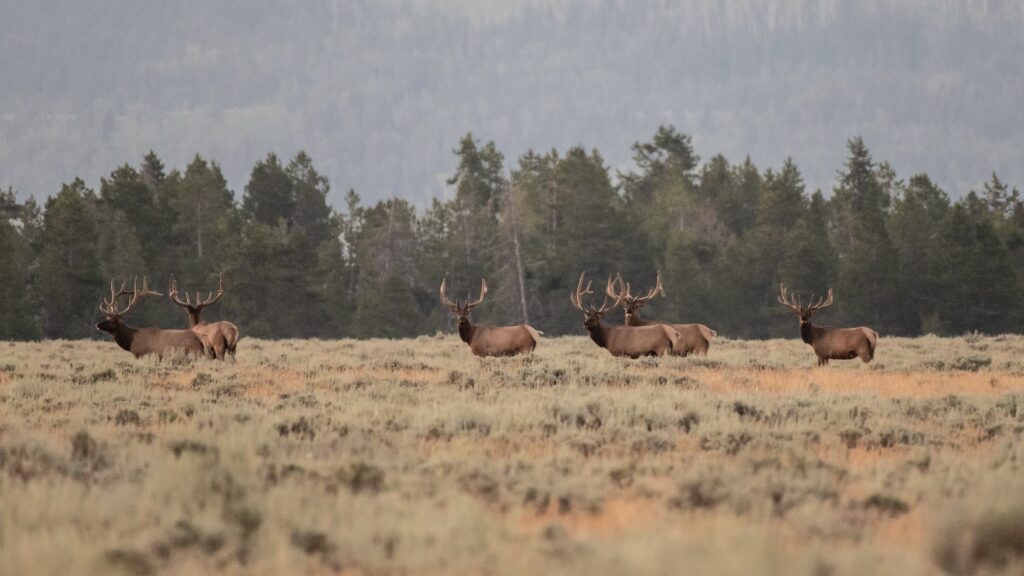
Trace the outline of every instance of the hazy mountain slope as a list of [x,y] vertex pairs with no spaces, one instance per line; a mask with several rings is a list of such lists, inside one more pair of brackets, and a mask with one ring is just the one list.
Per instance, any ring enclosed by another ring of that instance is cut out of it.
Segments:
[[125,160],[134,164],[152,147],[172,166],[182,166],[196,151],[220,161],[234,189],[241,192],[253,162],[271,149],[287,156],[304,147],[332,181],[335,205],[349,186],[371,199],[396,194],[421,202],[444,191],[443,178],[453,167],[452,147],[465,131],[496,142],[511,160],[528,148],[564,147],[579,143],[600,149],[612,167],[627,165],[630,142],[650,137],[658,124],[669,122],[692,135],[705,158],[720,151],[736,161],[749,153],[760,165],[774,165],[792,154],[811,186],[830,187],[849,136],[862,134],[877,158],[890,160],[903,177],[924,169],[956,196],[996,171],[1009,183],[1024,184],[1024,109],[1024,4],[1014,1],[814,2],[810,1],[646,3],[622,2],[448,2],[427,8],[425,3],[361,1],[303,3],[301,9],[283,10],[274,2],[189,2],[5,3],[0,9],[0,186],[45,196],[78,174],[91,183]]

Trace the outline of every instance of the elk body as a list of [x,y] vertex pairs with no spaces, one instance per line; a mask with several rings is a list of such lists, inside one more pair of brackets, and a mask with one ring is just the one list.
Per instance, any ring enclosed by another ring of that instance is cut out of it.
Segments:
[[219,281],[218,290],[215,296],[211,291],[205,299],[201,299],[200,293],[196,292],[194,305],[187,291],[184,302],[179,298],[175,279],[171,276],[168,297],[172,302],[185,310],[188,320],[189,329],[196,333],[203,344],[205,353],[223,361],[226,353],[234,357],[239,333],[237,326],[227,321],[221,321],[210,323],[201,321],[200,316],[203,309],[219,300],[224,295],[223,278],[221,274]]
[[[639,319],[638,311],[658,294],[665,296],[659,272],[655,287],[642,296],[632,296],[630,284],[622,281],[621,277],[617,278],[619,286],[625,283],[625,293],[622,298],[622,305],[625,316],[625,324],[631,326],[667,325],[679,332],[680,336],[679,342],[673,349],[672,354],[686,357],[691,354],[706,355],[710,346],[711,341],[717,334],[714,330],[703,324],[696,323],[690,324],[681,324]],[[617,297],[619,293],[613,292],[611,297]]]
[[680,342],[681,336],[679,332],[669,325],[661,324],[646,326],[608,326],[601,323],[604,314],[618,307],[622,300],[621,294],[614,298],[614,302],[609,306],[608,299],[613,294],[612,279],[609,277],[604,300],[600,308],[591,305],[585,306],[582,299],[585,295],[592,294],[591,283],[583,287],[585,272],[580,277],[575,293],[570,293],[570,302],[585,315],[584,326],[595,343],[605,349],[614,356],[637,358],[643,356],[661,356],[667,353],[671,353]]
[[467,299],[464,304],[449,299],[446,293],[446,279],[443,279],[439,292],[441,302],[450,309],[457,319],[460,338],[469,345],[473,354],[480,357],[497,356],[510,356],[532,352],[539,343],[541,332],[526,324],[510,326],[496,326],[474,325],[469,318],[470,312],[482,303],[487,292],[486,282],[482,278],[479,298],[471,302]]
[[[204,354],[204,347],[199,337],[190,330],[168,330],[156,328],[135,328],[122,323],[122,317],[145,295],[163,296],[150,290],[144,277],[141,291],[138,286],[138,279],[136,278],[131,291],[126,290],[126,279],[122,282],[121,289],[117,292],[113,279],[110,286],[111,296],[108,302],[105,298],[100,308],[106,319],[96,325],[97,329],[110,333],[116,343],[123,349],[130,352],[137,358],[155,353],[161,360],[166,353],[184,353],[198,355]],[[117,300],[121,295],[131,295],[128,304],[124,309],[118,309]]]
[[833,303],[833,291],[829,289],[826,297],[819,299],[817,303],[803,306],[799,298],[790,295],[784,285],[780,283],[779,302],[792,310],[799,318],[802,341],[812,346],[818,358],[818,366],[827,365],[830,359],[851,359],[859,357],[864,363],[870,362],[873,358],[878,338],[877,332],[867,327],[843,328],[821,327],[811,324],[810,320],[814,314]]

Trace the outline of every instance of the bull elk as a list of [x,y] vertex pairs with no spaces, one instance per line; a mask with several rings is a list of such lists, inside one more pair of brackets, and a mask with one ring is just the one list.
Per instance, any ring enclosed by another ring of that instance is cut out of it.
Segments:
[[614,356],[637,358],[643,356],[661,356],[672,351],[681,338],[679,332],[670,326],[662,324],[647,326],[607,326],[602,323],[603,316],[620,305],[622,301],[622,294],[617,295],[610,306],[608,300],[613,293],[612,279],[610,275],[601,307],[583,305],[583,296],[593,293],[590,282],[584,287],[585,272],[581,274],[575,293],[570,293],[570,302],[585,315],[584,325],[594,342],[605,349]]
[[237,326],[227,321],[219,321],[210,323],[201,321],[200,316],[204,308],[218,301],[224,294],[223,276],[221,273],[216,296],[211,291],[204,300],[197,290],[195,297],[195,303],[193,303],[188,293],[185,293],[185,302],[178,297],[176,281],[172,275],[170,279],[170,285],[168,295],[171,302],[183,308],[187,315],[189,329],[196,333],[203,343],[206,355],[212,355],[218,359],[223,360],[226,353],[234,357],[239,333]]
[[868,327],[840,328],[814,326],[810,321],[813,315],[833,303],[833,290],[829,289],[826,297],[819,298],[816,304],[802,305],[800,298],[790,295],[784,284],[780,283],[780,293],[778,301],[792,310],[799,318],[802,341],[812,346],[818,358],[818,366],[827,365],[830,359],[850,359],[858,357],[866,364],[873,359],[878,337],[878,333]]
[[[104,299],[99,308],[106,318],[96,326],[98,330],[110,333],[116,343],[123,349],[130,352],[137,358],[150,354],[155,354],[162,359],[164,354],[176,351],[189,354],[200,355],[204,353],[204,347],[198,336],[190,330],[168,330],[150,327],[142,328],[134,328],[123,323],[122,319],[135,305],[141,297],[149,295],[162,296],[162,294],[150,290],[145,277],[140,290],[137,276],[134,281],[132,290],[126,290],[127,279],[123,280],[120,290],[116,290],[114,280],[110,285],[111,295],[109,301]],[[118,298],[125,295],[131,295],[127,305],[124,309],[118,308]]]
[[[660,321],[643,320],[638,317],[639,310],[659,294],[665,296],[659,271],[655,286],[644,295],[634,296],[631,292],[631,286],[619,277],[617,283],[620,287],[625,284],[625,293],[622,297],[622,305],[625,316],[625,324],[631,326],[646,326],[662,324],[670,326],[680,333],[681,338],[672,351],[672,355],[686,356],[693,354],[706,355],[710,346],[710,342],[717,334],[714,330],[703,324],[696,323],[688,324],[677,324]],[[614,298],[618,298],[620,293],[613,291],[609,294]]]
[[446,279],[443,279],[439,292],[441,301],[456,316],[460,338],[469,345],[473,354],[480,357],[497,356],[510,356],[532,352],[539,343],[541,332],[526,324],[510,326],[495,326],[475,325],[470,321],[469,316],[472,310],[483,302],[487,292],[486,282],[482,278],[479,297],[471,302],[468,297],[464,304],[451,300],[446,294]]

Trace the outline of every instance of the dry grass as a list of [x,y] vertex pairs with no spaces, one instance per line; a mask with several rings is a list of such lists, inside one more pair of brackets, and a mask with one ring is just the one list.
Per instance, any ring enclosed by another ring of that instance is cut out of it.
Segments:
[[1024,559],[1021,437],[1024,427],[1024,337],[883,339],[875,363],[839,362],[819,370],[809,347],[797,341],[718,341],[706,359],[615,360],[583,338],[548,339],[532,358],[476,360],[462,343],[448,336],[401,341],[243,341],[237,363],[136,361],[109,342],[0,343],[0,570],[10,574],[379,573],[440,574],[596,573],[849,574],[1020,573]]

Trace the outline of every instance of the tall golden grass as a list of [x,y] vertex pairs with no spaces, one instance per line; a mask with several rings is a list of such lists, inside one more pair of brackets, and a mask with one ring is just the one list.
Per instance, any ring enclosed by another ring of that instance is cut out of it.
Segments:
[[108,341],[0,343],[0,574],[340,573],[345,574],[677,574],[1022,573],[1024,549],[1017,520],[1023,517],[1024,337],[882,339],[875,363],[837,362],[820,369],[810,348],[797,340],[715,342],[707,358],[617,359],[580,337],[546,339],[532,357],[478,360],[452,335],[394,341],[241,341],[237,362],[135,360]]

